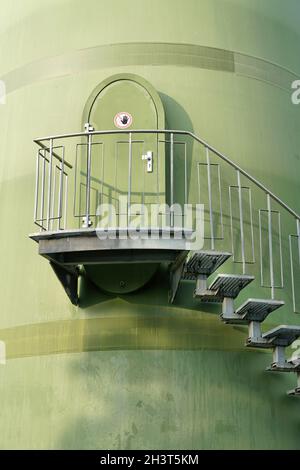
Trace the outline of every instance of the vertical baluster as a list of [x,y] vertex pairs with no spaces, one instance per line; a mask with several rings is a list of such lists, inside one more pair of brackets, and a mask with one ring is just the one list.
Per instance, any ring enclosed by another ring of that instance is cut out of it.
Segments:
[[300,264],[300,219],[297,219],[296,224],[297,222],[297,230],[298,242],[298,246],[299,262],[299,266]]
[[46,169],[46,150],[44,150],[43,161],[42,181],[41,198],[40,220],[41,221],[42,229],[46,227],[43,226],[44,218],[44,209],[45,191],[45,187]]
[[170,214],[170,226],[173,227],[174,225],[174,206],[173,208],[174,202],[174,135],[175,134],[171,133],[170,138],[170,203],[171,207]]
[[223,211],[222,194],[221,175],[220,165],[218,165],[218,184],[219,196],[220,214],[221,233],[221,239],[224,239],[224,232],[223,215]]
[[[114,148],[114,178],[115,198],[115,202],[112,200],[111,191],[109,188],[107,197],[108,203],[112,205],[115,204],[115,209],[117,214],[117,218],[116,222],[120,227],[120,222],[122,219],[121,211],[122,209],[120,205],[120,192],[117,191],[118,185],[117,186],[118,170],[119,149],[119,145],[116,141]],[[104,202],[103,189],[103,183],[102,186],[102,202]],[[111,223],[111,214],[109,214],[109,226]],[[104,179],[104,171],[102,171],[102,179]],[[104,160],[104,155],[103,158]],[[118,200],[117,198],[118,195]]]
[[132,133],[129,133],[129,146],[128,165],[128,198],[127,205],[128,203],[127,216],[127,224],[129,228],[130,223],[131,209],[130,207],[131,203],[131,195],[132,175]]
[[249,188],[249,203],[250,217],[251,235],[251,244],[252,258],[252,262],[255,263],[255,250],[254,233],[253,218],[252,199],[252,195],[251,188]]
[[185,166],[184,164],[185,172],[184,182],[185,186],[184,196],[185,198],[185,204],[189,203],[188,202],[188,177],[187,172],[188,174],[187,153],[187,144],[188,143],[184,142],[184,154]]
[[51,209],[50,226],[50,230],[53,230],[54,214],[55,206],[55,202],[56,184],[56,171],[57,167],[54,161],[53,178],[53,183],[52,196]]
[[263,256],[263,249],[262,230],[262,211],[260,210],[258,211],[259,217],[259,244],[260,250],[259,248],[260,267],[260,271],[261,285],[263,288],[264,284],[264,275]]
[[[157,185],[157,193],[156,202],[159,206],[160,202],[160,189],[161,191],[160,184],[160,164],[159,145],[159,134],[156,134],[156,152],[157,156],[156,160],[157,178],[156,177]],[[154,167],[153,167],[154,169],[156,168]],[[153,164],[154,166],[154,161]],[[144,205],[144,200],[143,203]]]
[[270,274],[271,294],[271,298],[274,299],[275,297],[274,270],[273,253],[272,232],[272,216],[271,203],[271,199],[269,194],[267,194],[267,200],[268,220],[268,229],[269,249],[269,256]]
[[282,244],[282,240],[281,221],[281,214],[282,213],[278,212],[278,226],[279,244],[279,255],[280,269],[280,273],[281,285],[278,287],[283,288],[284,288],[284,280],[283,261]]
[[[188,170],[187,155],[187,142],[185,141],[183,145],[184,145],[184,205],[182,208],[182,228],[184,229],[188,229],[193,227],[193,217],[191,214],[191,227],[187,227],[189,226],[184,224],[188,224],[189,217],[188,216],[188,212],[186,212],[186,206],[188,203],[188,178],[187,174]],[[186,219],[187,216],[187,221]]]
[[61,162],[60,163],[58,167],[59,173],[59,180],[58,199],[57,218],[57,230],[60,230],[61,228],[61,207],[62,199],[61,201],[62,193],[62,176],[63,174]]
[[[142,205],[141,220],[141,226],[145,226],[145,206],[146,200],[148,203],[147,196],[146,198],[147,194],[145,196],[146,180],[146,173],[144,169],[143,160],[141,161],[142,177],[141,175],[142,182],[142,186],[141,201]],[[144,140],[140,143],[142,143],[142,155],[146,155],[146,141]],[[159,165],[158,162],[158,157],[157,159],[157,174],[158,172]],[[158,190],[157,192],[157,204],[158,202]],[[157,178],[157,190],[158,188],[158,180]],[[151,198],[151,194],[149,197]]]
[[205,147],[206,149],[207,172],[208,184],[208,193],[209,205],[210,223],[211,243],[211,249],[214,250],[215,248],[214,224],[213,216],[212,199],[211,176],[211,169],[210,162],[209,151],[208,147]]
[[50,227],[51,207],[51,200],[52,188],[52,184],[53,156],[53,139],[50,139],[49,152],[49,165],[48,184],[48,198],[47,217],[47,229],[48,231]]
[[60,182],[59,186],[58,203],[58,213],[57,228],[59,231],[61,227],[62,209],[62,204],[63,190],[63,186],[64,166],[64,153],[65,149],[63,145],[62,150],[62,160],[60,163],[60,169],[59,167],[60,173]]
[[65,186],[64,209],[64,217],[63,215],[64,223],[64,230],[66,229],[67,223],[67,205],[68,199],[67,201],[68,195],[68,176],[66,173],[65,178]]
[[[297,311],[296,298],[296,292],[295,279],[294,266],[293,245],[293,235],[290,235],[289,238],[290,261],[291,271],[291,281],[292,291],[293,303],[294,313],[299,313],[299,311]],[[298,257],[299,267],[300,265],[300,220],[296,219],[297,242],[298,248]]]
[[241,245],[241,252],[242,258],[243,274],[247,273],[246,272],[246,266],[245,245],[244,230],[243,209],[242,193],[241,178],[240,171],[237,170],[238,191],[239,203],[239,211],[240,225]]
[[34,214],[34,222],[37,222],[37,218],[38,218],[37,214],[38,208],[39,186],[39,181],[40,165],[40,161],[39,163],[40,157],[40,151],[39,149],[37,153],[36,166],[36,172],[35,191],[35,195]]
[[[74,177],[74,182],[73,201],[73,214],[75,218],[77,213],[77,211],[76,213],[77,201],[77,179],[78,159],[78,149],[81,148],[82,144],[76,144],[75,159],[75,165],[74,172],[75,170]],[[79,183],[79,195],[78,208],[79,206],[78,215],[80,216],[81,209],[80,204],[80,200],[81,194],[80,196],[81,188],[80,184]]]
[[105,146],[104,141],[101,146],[102,152],[102,158],[101,175],[101,202],[99,203],[103,204],[104,202],[104,166],[105,150]]
[[89,133],[87,137],[87,167],[86,188],[86,210],[84,227],[87,228],[90,226],[90,197],[91,177],[91,153],[92,137],[90,133]]

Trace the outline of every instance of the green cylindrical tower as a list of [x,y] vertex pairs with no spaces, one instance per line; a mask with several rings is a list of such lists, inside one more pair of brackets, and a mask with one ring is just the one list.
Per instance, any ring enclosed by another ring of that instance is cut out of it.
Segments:
[[[299,402],[284,393],[295,386],[293,374],[268,374],[265,370],[272,360],[270,350],[246,349],[247,327],[226,325],[220,321],[218,308],[193,299],[193,284],[181,282],[174,304],[168,302],[168,277],[164,269],[159,269],[143,288],[127,294],[102,291],[86,277],[80,281],[78,306],[72,305],[47,262],[37,255],[37,246],[27,235],[35,231],[32,219],[34,201],[36,137],[82,131],[84,109],[93,90],[103,81],[116,74],[134,74],[149,82],[158,93],[164,109],[167,128],[188,131],[208,142],[272,191],[299,214],[300,136],[300,108],[291,102],[291,85],[300,72],[300,57],[298,52],[300,8],[298,0],[188,0],[116,1],[91,0],[87,3],[74,0],[18,0],[1,6],[1,53],[0,78],[6,86],[6,103],[0,105],[0,214],[1,303],[0,336],[3,351],[0,367],[1,434],[0,448],[69,449],[261,449],[299,449]],[[281,248],[286,291],[275,293],[287,303],[266,320],[263,330],[282,324],[299,325],[299,317],[293,313],[288,238]],[[269,289],[262,293],[255,284],[243,296],[255,298],[269,298]],[[263,232],[262,247],[268,251],[268,232]],[[249,267],[250,274],[260,275],[259,265]],[[267,210],[266,200],[262,199],[256,209]],[[272,224],[275,228],[277,206],[273,206]],[[253,224],[257,235],[259,222],[257,211]],[[296,235],[296,225],[292,219],[290,235]],[[225,216],[224,225],[229,231],[230,221]],[[218,239],[216,249],[223,250],[222,241]],[[189,146],[195,160],[197,149]],[[237,184],[229,180],[226,188]],[[279,246],[274,236],[273,247]],[[260,241],[254,236],[257,249]],[[248,250],[252,241],[246,239]]]

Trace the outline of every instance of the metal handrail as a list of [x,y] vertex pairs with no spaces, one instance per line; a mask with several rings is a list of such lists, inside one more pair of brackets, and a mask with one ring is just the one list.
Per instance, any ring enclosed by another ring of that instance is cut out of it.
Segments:
[[[90,135],[100,135],[123,134],[173,134],[190,136],[224,161],[234,168],[268,195],[282,207],[299,221],[300,221],[300,215],[290,207],[258,180],[221,152],[193,133],[189,131],[173,130],[159,130],[155,129],[151,130],[147,129],[139,129],[135,130],[115,130],[95,131],[91,131],[57,135],[35,139],[34,142],[44,148],[46,148],[42,142],[53,140],[76,137],[86,137]],[[72,169],[72,165],[65,161],[65,164]]]
[[[206,167],[207,177],[207,191],[210,231],[205,238],[210,241],[210,249],[215,251],[217,240],[224,240],[224,235],[220,162],[210,161],[213,154],[236,172],[236,182],[226,183],[229,193],[229,215],[233,262],[241,265],[242,273],[247,274],[247,265],[256,264],[256,258],[252,210],[252,189],[257,188],[266,195],[267,207],[259,208],[259,252],[261,287],[271,289],[271,297],[275,300],[275,290],[284,288],[283,258],[281,224],[281,213],[272,207],[272,200],[283,208],[296,221],[296,234],[288,233],[289,241],[292,292],[294,311],[300,313],[297,304],[296,274],[298,265],[295,264],[293,242],[297,240],[297,251],[300,265],[300,215],[290,207],[258,180],[221,152],[190,131],[157,129],[115,130],[89,131],[49,136],[33,140],[39,147],[37,158],[36,194],[35,199],[34,220],[41,230],[51,231],[55,222],[58,230],[66,230],[67,225],[68,181],[68,171],[74,167],[65,160],[65,149],[64,139],[75,138],[85,143],[76,143],[74,180],[73,203],[73,219],[82,219],[82,228],[87,228],[97,219],[97,211],[91,211],[92,147],[95,143],[104,144],[92,140],[95,136],[123,135],[127,138],[116,139],[128,143],[128,181],[127,194],[129,203],[127,216],[130,218],[132,188],[131,175],[133,143],[146,143],[141,138],[133,139],[134,135],[151,134],[157,136],[157,142],[170,145],[169,150],[169,181],[170,225],[174,225],[174,172],[175,144],[184,144],[184,199],[187,203],[187,139],[175,139],[174,136],[187,136],[205,150],[205,161],[196,160],[197,168],[197,181],[200,201],[200,180],[204,174],[201,170]],[[78,171],[78,164],[83,154],[77,151],[83,145],[86,150],[86,171],[82,175],[84,181],[80,183],[80,190],[86,192],[82,208],[76,211],[77,194],[81,202],[81,192],[77,193]],[[217,212],[213,209],[215,196],[212,190],[212,173],[217,167],[217,171],[220,211],[221,235],[217,235]],[[263,225],[262,220],[263,214],[267,214],[267,236],[269,267],[269,286],[264,277],[264,258]],[[244,194],[248,194],[250,217],[248,224],[250,248],[247,253],[246,241],[244,203]],[[278,241],[273,242],[273,217],[278,220]],[[234,220],[234,197],[238,197],[238,229]],[[277,270],[274,252],[277,246],[279,250],[279,267]],[[101,146],[100,158],[103,176],[104,146]],[[110,155],[117,163],[118,153]],[[57,170],[59,175],[58,192],[56,186]],[[243,184],[242,176],[252,184]],[[99,180],[101,184],[101,197],[103,197],[103,181]],[[234,244],[235,229],[239,239]],[[53,158],[60,162],[53,167]],[[115,171],[115,191],[118,188]],[[141,192],[144,202],[145,188]],[[159,185],[154,194],[159,195]],[[280,276],[277,283],[276,276],[278,271]],[[59,148],[63,157],[57,154]],[[46,207],[46,217],[43,211]]]

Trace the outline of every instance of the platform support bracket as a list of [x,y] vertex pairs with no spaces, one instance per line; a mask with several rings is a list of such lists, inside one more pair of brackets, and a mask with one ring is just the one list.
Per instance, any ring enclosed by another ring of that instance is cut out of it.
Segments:
[[170,269],[170,282],[169,299],[169,303],[173,303],[175,299],[179,286],[183,273],[186,261],[186,259],[188,255],[188,251],[183,251],[177,258],[171,266]]
[[73,305],[78,305],[79,298],[78,297],[78,283],[79,273],[77,268],[75,267],[66,268],[66,267],[60,264],[50,261],[50,265],[55,273],[58,279],[62,285],[66,293],[70,300]]

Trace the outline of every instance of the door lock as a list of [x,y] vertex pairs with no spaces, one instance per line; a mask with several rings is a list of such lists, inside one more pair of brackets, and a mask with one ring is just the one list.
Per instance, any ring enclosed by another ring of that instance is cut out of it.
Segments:
[[142,160],[146,160],[147,162],[147,171],[148,173],[152,173],[153,171],[153,152],[151,151],[146,151],[148,152],[144,155],[142,155]]

